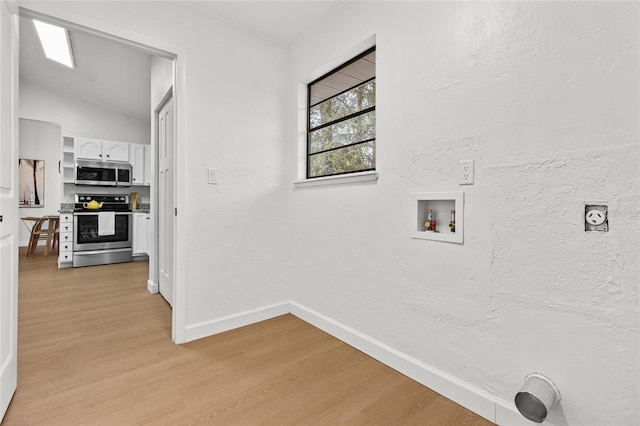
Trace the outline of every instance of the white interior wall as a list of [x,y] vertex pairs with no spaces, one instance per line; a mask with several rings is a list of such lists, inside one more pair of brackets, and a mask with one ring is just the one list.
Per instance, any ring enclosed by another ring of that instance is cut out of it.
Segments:
[[[150,140],[150,124],[135,119],[92,103],[75,98],[72,94],[66,94],[50,90],[34,82],[27,80],[20,80],[20,117],[25,118],[51,122],[60,124],[63,136],[73,136],[99,138],[134,143],[148,144]],[[55,211],[59,209],[59,203],[63,201],[73,201],[73,194],[77,192],[108,193],[128,193],[135,190],[141,194],[140,202],[150,203],[149,187],[138,186],[130,188],[98,188],[78,187],[66,184],[60,192],[60,196]],[[61,158],[62,142],[58,142],[58,156]],[[21,137],[21,151],[24,143],[28,146],[30,142]],[[61,187],[60,175],[56,175],[56,180]],[[53,180],[48,180],[49,186],[53,186]],[[57,174],[57,164],[58,158],[55,165],[55,170]]]
[[173,64],[173,60],[172,60],[158,56],[153,56],[151,60],[151,90],[150,94],[151,100],[151,106],[152,110],[157,108],[164,97],[172,86],[174,77]]
[[[177,213],[186,227],[179,236],[186,249],[181,255],[186,261],[179,267],[184,271],[187,300],[186,324],[189,338],[211,334],[220,320],[237,314],[289,302],[288,255],[288,173],[286,161],[288,151],[286,130],[289,100],[287,95],[288,55],[286,47],[237,29],[177,2],[155,2],[152,8],[146,2],[20,2],[24,7],[72,21],[79,16],[86,23],[92,21],[177,47],[183,55],[187,74],[185,91],[177,94],[183,98],[185,109],[176,111],[186,117],[186,140],[177,140],[178,159],[183,153],[186,161],[185,186],[177,188],[185,200],[185,209]],[[207,168],[218,168],[219,185],[208,185]]]
[[[305,83],[346,51],[374,34],[377,41],[377,183],[294,189],[292,194],[291,267],[295,302],[412,359],[418,370],[428,365],[474,389],[510,404],[528,372],[546,373],[559,387],[564,401],[549,417],[549,424],[638,424],[638,204],[638,4],[562,2],[356,2],[294,43],[292,50],[294,84]],[[463,245],[410,239],[416,223],[414,192],[443,192],[465,191],[465,232]],[[584,201],[607,201],[611,224],[609,233],[585,233],[583,223]],[[475,186],[457,185],[457,161],[475,159]]]
[[[550,376],[560,387],[564,402],[550,417],[551,424],[633,424],[638,422],[637,288],[638,276],[638,110],[637,3],[359,3],[348,5],[361,17],[355,23],[346,13],[294,43],[291,53],[295,85],[374,33],[378,44],[378,183],[288,190],[297,172],[296,131],[286,132],[295,115],[295,86],[286,86],[290,74],[287,50],[172,4],[71,2],[51,4],[24,2],[42,12],[72,18],[78,14],[181,47],[186,55],[187,140],[180,141],[188,162],[185,187],[187,231],[179,237],[187,241],[186,266],[187,324],[206,333],[217,320],[291,299],[452,378],[509,402],[527,373],[537,370]],[[414,217],[413,192],[463,190],[467,199],[465,245],[410,240]],[[582,225],[582,208],[585,200],[608,201],[612,228],[608,234],[585,234]],[[457,160],[476,159],[476,185],[462,188],[456,182]],[[206,185],[206,168],[219,168],[220,185]]]
[[109,110],[97,104],[80,100],[72,95],[49,90],[29,80],[20,80],[20,117],[62,123],[63,136],[71,136],[94,137],[134,143],[149,143],[150,137],[150,128],[149,123],[140,121],[122,114],[121,112]]
[[[61,159],[61,146],[62,136],[60,124],[35,120],[19,119],[19,152],[20,158],[45,160],[44,189],[44,194],[38,194],[44,206],[40,208],[20,207],[20,217],[34,216],[39,217],[47,215],[58,215],[61,199],[61,188],[58,171],[58,163]],[[29,228],[21,224],[19,228],[19,246],[27,246],[30,235]]]

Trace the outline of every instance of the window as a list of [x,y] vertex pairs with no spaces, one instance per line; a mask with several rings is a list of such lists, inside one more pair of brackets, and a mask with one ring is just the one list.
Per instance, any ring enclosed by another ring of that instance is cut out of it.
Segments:
[[375,170],[375,65],[376,53],[373,47],[308,85],[307,174],[307,178],[312,178]]

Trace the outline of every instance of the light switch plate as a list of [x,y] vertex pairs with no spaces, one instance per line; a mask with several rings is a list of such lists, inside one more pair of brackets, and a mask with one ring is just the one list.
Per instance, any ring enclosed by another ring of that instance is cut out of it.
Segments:
[[208,184],[218,185],[218,171],[217,169],[209,168],[208,171]]

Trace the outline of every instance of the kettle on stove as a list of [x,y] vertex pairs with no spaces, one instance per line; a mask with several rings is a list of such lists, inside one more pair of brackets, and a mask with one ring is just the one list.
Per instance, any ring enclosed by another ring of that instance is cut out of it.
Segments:
[[94,210],[100,209],[103,205],[103,202],[98,203],[97,201],[93,200],[91,200],[91,201],[87,203],[88,202],[83,203],[83,208]]

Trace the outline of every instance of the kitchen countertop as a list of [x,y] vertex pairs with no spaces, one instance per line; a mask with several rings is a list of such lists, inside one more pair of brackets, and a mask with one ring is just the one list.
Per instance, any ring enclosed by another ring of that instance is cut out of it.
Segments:
[[[60,210],[59,208],[59,213],[65,214],[66,213],[73,213],[74,211],[74,203],[61,203]],[[132,210],[132,212],[137,213],[150,213],[150,204],[144,203],[138,203],[138,204],[137,208]]]

